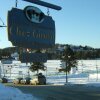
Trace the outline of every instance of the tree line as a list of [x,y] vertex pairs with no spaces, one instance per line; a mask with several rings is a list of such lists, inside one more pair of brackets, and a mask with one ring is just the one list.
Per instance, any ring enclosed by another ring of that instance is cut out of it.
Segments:
[[[82,50],[81,51],[82,45],[81,47],[80,45],[78,50],[73,50],[73,47],[72,49],[74,53],[75,58],[79,60],[80,59],[85,59],[83,60],[90,59],[95,59],[100,58],[100,49],[99,48],[97,49],[91,48],[91,49],[85,46],[85,48],[84,46]],[[2,59],[2,57],[10,57],[12,53],[17,52],[20,54],[21,51],[22,53],[22,48],[16,47],[7,47],[9,48],[1,49],[0,50],[0,59]],[[61,58],[63,54],[64,50],[61,51],[57,50],[58,45],[55,45],[55,46],[52,51],[51,53],[51,50],[47,50],[46,52],[48,55],[48,59],[61,59]]]
[[92,50],[80,51],[75,51],[75,55],[76,59],[85,59],[83,60],[90,59],[95,59],[100,58],[100,49],[94,49]]
[[[51,50],[48,50],[48,53],[46,50],[46,52],[48,55],[48,59],[53,59],[51,60],[55,59],[59,59],[65,62],[65,68],[62,68],[58,70],[60,71],[66,72],[66,83],[67,81],[67,75],[70,71],[72,67],[77,67],[77,60],[84,59],[95,59],[100,58],[100,49],[91,49],[87,47],[83,48],[85,49],[80,49],[76,50],[74,49],[69,45],[65,45],[63,49],[62,50],[53,49],[51,53]],[[21,48],[13,47],[9,47],[11,48],[0,49],[0,59],[3,59],[3,57],[7,58],[5,57],[11,58],[11,54],[15,52],[18,52],[19,54],[24,50]],[[33,62],[31,65],[30,69],[32,72],[37,71],[37,74],[39,70],[46,70],[46,68],[42,62]],[[56,52],[55,52],[56,50],[58,51]]]

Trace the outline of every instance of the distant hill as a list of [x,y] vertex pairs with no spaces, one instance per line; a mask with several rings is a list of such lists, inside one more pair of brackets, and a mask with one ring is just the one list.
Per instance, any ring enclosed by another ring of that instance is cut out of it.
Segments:
[[[61,59],[61,57],[63,53],[64,49],[66,45],[69,45],[72,50],[74,51],[75,55],[76,58],[79,59],[95,59],[100,58],[100,49],[99,48],[97,49],[98,48],[93,48],[89,46],[84,46],[78,45],[80,46],[65,44],[54,44],[56,45],[52,48],[45,50],[47,51],[43,50],[45,51],[41,50],[44,52],[44,51],[48,54],[48,58],[49,60],[52,59]],[[4,55],[11,55],[13,53],[17,52],[19,54],[24,51],[25,53],[27,50],[27,49],[16,47],[6,47],[8,48],[0,49],[0,59],[1,58],[3,58],[1,56]],[[33,51],[35,50],[30,50]]]

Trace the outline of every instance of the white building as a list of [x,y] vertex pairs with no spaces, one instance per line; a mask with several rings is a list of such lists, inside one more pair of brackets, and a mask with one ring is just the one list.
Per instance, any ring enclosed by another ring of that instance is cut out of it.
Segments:
[[[0,62],[0,67],[1,65],[0,69],[1,67],[0,72],[1,77],[6,76],[9,78],[13,78],[12,79],[16,77],[24,77],[28,75],[33,75],[37,73],[37,72],[32,72],[29,70],[30,64],[22,63],[19,61],[14,60],[14,62],[13,60],[11,64],[11,61],[9,64],[9,61],[5,62],[7,61],[2,62],[4,63]],[[59,72],[59,70],[61,67],[61,62],[62,64],[61,60],[49,60],[45,63],[43,64],[46,66],[47,70],[45,71],[40,71],[42,70],[38,71],[41,72],[44,74],[49,74],[47,75],[52,74],[56,73],[54,72]]]
[[[11,62],[13,63],[9,63],[9,61],[2,63],[0,60],[0,77],[7,76],[8,78],[12,78],[13,79],[17,77],[25,77],[29,75],[31,75],[31,76],[35,74],[37,74],[37,72],[32,72],[29,70],[30,64],[22,63],[19,61],[15,60],[13,61]],[[47,69],[46,71],[40,71],[42,70],[38,71],[41,72],[45,75],[53,75],[60,74],[59,71],[60,68],[61,70],[61,67],[65,68],[65,63],[60,60],[47,60],[47,62],[43,64],[45,65]],[[82,73],[82,69],[84,71],[88,70],[89,66],[94,70],[95,68],[94,66],[96,65],[96,61],[94,60],[79,60],[78,63],[78,72],[76,69],[77,68],[72,68],[71,72],[69,73],[72,74],[77,74],[77,71],[78,73]],[[100,60],[97,61],[97,66],[99,66],[100,64]]]

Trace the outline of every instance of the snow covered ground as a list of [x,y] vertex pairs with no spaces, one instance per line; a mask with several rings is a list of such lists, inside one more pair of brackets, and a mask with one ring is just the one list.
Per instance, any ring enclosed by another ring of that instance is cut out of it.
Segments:
[[[68,74],[68,81],[67,85],[71,85],[82,84],[87,88],[100,87],[100,60],[80,60],[78,63],[78,70],[74,71],[74,73],[72,73]],[[31,96],[33,95],[28,94],[24,94],[19,90],[15,88],[11,87],[7,87],[1,84],[0,85],[0,100],[39,100],[38,98]],[[47,83],[50,84],[59,84],[63,85],[66,84],[66,77],[65,73],[59,73],[57,68],[54,68],[53,64],[52,67],[51,67],[47,70],[50,72],[45,72],[45,74],[47,79]],[[50,71],[51,69],[51,73]]]
[[[78,63],[77,70],[73,69],[75,70],[71,70],[71,73],[68,74],[68,82],[74,84],[85,84],[89,83],[87,84],[92,83],[100,83],[100,60],[79,60]],[[49,74],[51,75],[47,76],[47,82],[51,84],[65,84],[66,80],[66,75],[63,73],[58,72],[57,74],[57,70],[54,75],[50,74],[50,71]]]
[[24,94],[19,90],[16,88],[4,86],[3,84],[0,84],[0,100],[40,100],[38,99],[37,98],[32,96],[33,95],[28,94]]
[[[79,60],[78,63],[77,70],[73,69],[71,71],[68,75],[68,81],[72,83],[78,83],[80,84],[90,82],[90,83],[93,82],[100,82],[100,60]],[[0,70],[0,76],[4,77],[2,76],[5,76],[3,75],[8,76],[9,79],[13,79],[17,77],[26,77],[29,73],[32,77],[33,74],[34,73],[29,71],[29,67],[28,67],[29,65],[26,66],[26,64],[21,64],[21,62],[17,61],[18,62],[14,61],[13,64],[2,64],[1,62],[0,68],[1,72]],[[48,60],[45,64],[45,65],[47,68],[47,70],[43,72],[42,72],[47,78],[47,82],[51,84],[57,84],[57,82],[63,84],[64,84],[66,80],[66,76],[65,73],[61,73],[58,71],[61,66],[61,60]],[[35,72],[34,74],[36,74]]]

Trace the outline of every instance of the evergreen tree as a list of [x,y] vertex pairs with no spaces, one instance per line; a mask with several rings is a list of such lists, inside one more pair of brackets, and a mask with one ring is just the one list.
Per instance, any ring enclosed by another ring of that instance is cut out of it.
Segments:
[[44,70],[46,69],[43,63],[41,62],[33,62],[30,68],[30,69],[32,72],[37,71],[37,75],[39,71],[40,70],[46,71]]
[[75,58],[73,50],[70,48],[71,47],[67,45],[64,50],[62,60],[66,63],[66,67],[64,69],[60,69],[60,71],[62,71],[66,72],[66,84],[68,82],[67,77],[67,73],[69,73],[72,67],[76,67],[77,63],[76,58]]

